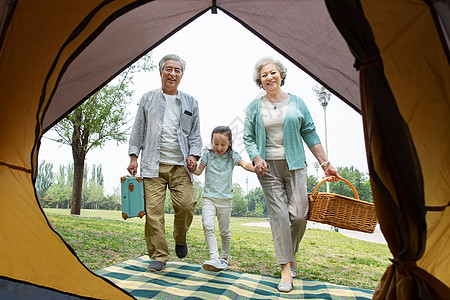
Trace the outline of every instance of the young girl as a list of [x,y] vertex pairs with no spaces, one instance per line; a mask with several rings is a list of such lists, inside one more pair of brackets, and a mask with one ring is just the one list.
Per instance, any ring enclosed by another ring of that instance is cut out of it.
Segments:
[[[203,153],[200,164],[193,174],[201,175],[206,166],[205,179],[205,184],[202,196],[203,200],[202,213],[202,218],[204,233],[210,256],[210,259],[204,262],[202,266],[204,270],[217,272],[228,269],[228,258],[231,242],[230,223],[233,193],[232,186],[232,173],[236,164],[251,172],[255,172],[254,168],[250,163],[243,161],[239,154],[232,150],[232,134],[231,129],[227,126],[219,126],[212,131],[211,140],[213,148],[208,150]],[[218,246],[215,234],[215,219],[216,215],[218,219],[219,229],[222,245],[220,259],[219,258]]]

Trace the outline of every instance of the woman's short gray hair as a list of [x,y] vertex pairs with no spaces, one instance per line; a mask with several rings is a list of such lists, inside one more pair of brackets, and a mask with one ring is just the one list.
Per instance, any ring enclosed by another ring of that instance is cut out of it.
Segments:
[[260,59],[255,63],[255,64],[253,76],[253,79],[257,86],[264,89],[261,82],[260,78],[260,74],[261,68],[265,65],[270,63],[274,63],[277,67],[280,72],[281,78],[282,78],[281,85],[282,86],[284,85],[286,76],[287,74],[287,69],[280,61],[275,59],[271,57],[264,57]]
[[184,73],[186,64],[184,60],[179,57],[178,55],[172,54],[167,54],[169,55],[165,55],[159,62],[159,68],[160,72],[162,72],[164,67],[165,62],[168,60],[173,60],[178,61],[181,63],[182,67],[182,73]]

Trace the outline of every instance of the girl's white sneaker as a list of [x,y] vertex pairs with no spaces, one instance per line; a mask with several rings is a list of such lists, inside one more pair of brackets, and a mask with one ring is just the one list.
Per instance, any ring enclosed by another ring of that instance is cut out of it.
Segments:
[[220,261],[222,265],[224,268],[223,270],[227,270],[228,266],[228,261],[225,259],[220,259]]
[[213,258],[209,260],[204,262],[202,266],[203,269],[207,271],[217,272],[222,271],[227,269],[227,264],[224,264],[220,261],[217,259]]

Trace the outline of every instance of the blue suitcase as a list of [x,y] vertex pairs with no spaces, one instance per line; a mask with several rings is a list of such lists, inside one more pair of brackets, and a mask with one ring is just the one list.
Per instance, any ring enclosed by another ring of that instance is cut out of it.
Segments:
[[144,200],[143,177],[121,177],[121,189],[122,217],[126,220],[127,218],[138,217],[142,218],[145,215]]

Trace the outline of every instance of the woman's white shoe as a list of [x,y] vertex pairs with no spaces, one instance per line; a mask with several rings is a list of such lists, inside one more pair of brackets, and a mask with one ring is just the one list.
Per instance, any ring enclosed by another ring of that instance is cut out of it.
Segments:
[[292,291],[293,287],[293,283],[292,281],[289,283],[280,283],[278,286],[278,290],[281,292],[288,292]]

